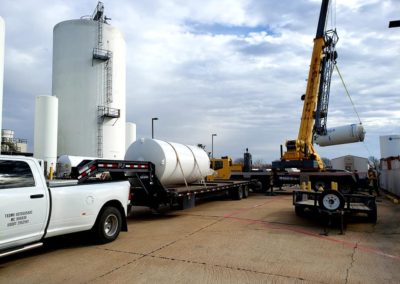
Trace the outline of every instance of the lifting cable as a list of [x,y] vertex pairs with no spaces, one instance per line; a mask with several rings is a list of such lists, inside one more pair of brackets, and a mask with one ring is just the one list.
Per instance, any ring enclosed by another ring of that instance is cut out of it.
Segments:
[[[348,96],[353,107],[354,111],[356,114],[358,118],[360,125],[362,125],[362,123],[359,115],[357,111],[354,103],[351,97],[346,85],[336,63],[335,65],[334,65],[344,87],[347,95]],[[363,143],[363,144],[369,154],[369,156],[373,156],[372,155],[370,151],[365,142],[364,140]]]
[[347,96],[348,96],[353,107],[353,109],[357,116],[361,126],[362,124],[362,123],[359,115],[357,111],[354,103],[351,97],[346,85],[340,72],[338,68],[338,65],[336,64],[334,65],[336,70],[337,71],[343,85],[345,89]]

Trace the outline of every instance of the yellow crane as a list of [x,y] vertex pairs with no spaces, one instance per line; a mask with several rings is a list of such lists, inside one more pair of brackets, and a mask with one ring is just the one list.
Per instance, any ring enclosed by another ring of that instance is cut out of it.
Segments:
[[332,72],[337,56],[335,49],[338,38],[335,30],[325,31],[326,20],[328,11],[329,0],[323,0],[321,7],[318,24],[311,60],[307,83],[306,92],[302,97],[304,101],[303,108],[298,136],[296,140],[288,140],[286,143],[286,152],[281,151],[281,160],[272,162],[273,168],[297,168],[307,170],[324,170],[324,164],[320,157],[313,147],[313,134],[326,135],[326,122],[328,109],[330,85]]

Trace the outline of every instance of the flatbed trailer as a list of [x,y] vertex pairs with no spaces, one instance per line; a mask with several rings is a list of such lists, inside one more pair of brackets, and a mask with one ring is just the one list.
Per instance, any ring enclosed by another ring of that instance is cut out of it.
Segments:
[[326,190],[322,192],[298,190],[293,192],[293,204],[295,208],[295,211],[298,216],[303,216],[305,211],[317,212],[321,213],[322,211],[330,213],[340,213],[342,212],[347,215],[354,215],[360,213],[366,215],[368,221],[374,223],[377,221],[377,209],[375,196],[359,193],[361,194],[343,194],[338,191],[330,190]]
[[195,206],[196,199],[204,198],[221,195],[225,195],[236,200],[248,197],[250,189],[256,184],[253,180],[215,180],[211,182],[202,181],[197,183],[180,185],[171,185],[165,186],[160,182],[155,173],[155,165],[150,162],[143,161],[99,160],[83,160],[71,174],[80,182],[93,178],[99,175],[114,180],[129,179],[131,186],[131,206],[146,206],[154,209],[158,209],[160,205],[167,205],[172,208],[187,209]]

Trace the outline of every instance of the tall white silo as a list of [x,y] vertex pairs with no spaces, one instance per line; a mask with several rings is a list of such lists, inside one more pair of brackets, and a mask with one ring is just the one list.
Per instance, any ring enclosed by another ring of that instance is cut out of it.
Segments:
[[[4,59],[5,39],[5,25],[4,21],[2,17],[0,17],[0,131],[2,128],[2,116],[3,92],[3,88],[4,70]],[[1,147],[1,139],[0,141],[0,149]]]
[[70,20],[59,23],[54,27],[53,36],[53,95],[59,98],[59,110],[58,155],[68,155],[101,157],[109,159],[123,159],[125,151],[125,125],[126,119],[125,102],[126,98],[125,89],[126,64],[125,59],[125,41],[120,31],[106,23],[106,19],[103,13],[104,7],[99,3],[92,17],[85,19]]
[[57,156],[57,132],[58,110],[58,101],[57,97],[51,96],[37,96],[35,104],[34,136],[34,157],[39,159],[43,159],[47,164],[47,173],[51,165],[55,171],[56,168]]
[[136,124],[131,122],[127,122],[126,125],[126,135],[125,150],[127,150],[131,144],[135,142],[136,140]]

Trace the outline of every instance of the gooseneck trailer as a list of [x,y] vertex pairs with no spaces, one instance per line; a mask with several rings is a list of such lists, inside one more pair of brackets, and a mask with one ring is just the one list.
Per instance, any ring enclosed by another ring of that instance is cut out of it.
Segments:
[[248,196],[250,190],[254,185],[253,180],[216,180],[209,182],[202,180],[194,183],[186,184],[169,185],[165,186],[161,183],[155,173],[155,167],[153,163],[145,161],[104,160],[99,159],[97,160],[85,160],[80,163],[72,173],[72,177],[77,179],[80,183],[99,175],[106,179],[118,180],[129,179],[131,186],[131,206],[146,206],[154,209],[158,209],[160,205],[166,205],[172,208],[187,209],[195,206],[196,199],[204,198],[221,195],[225,195],[235,200],[239,200]]

